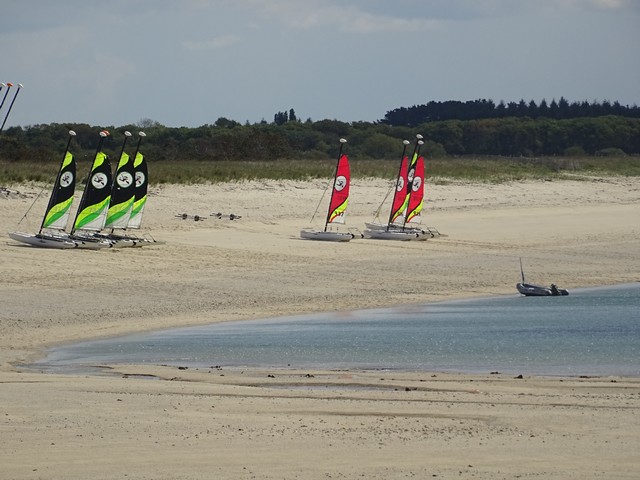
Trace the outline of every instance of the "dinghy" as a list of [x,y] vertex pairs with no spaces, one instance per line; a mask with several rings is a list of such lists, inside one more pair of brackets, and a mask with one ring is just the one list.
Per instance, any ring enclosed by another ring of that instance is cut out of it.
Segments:
[[[134,158],[133,166],[134,168],[135,188],[134,192],[135,194],[132,211],[127,224],[126,231],[141,230],[143,214],[146,205],[149,179],[147,162],[142,153],[137,149]],[[133,246],[139,247],[147,245],[158,245],[164,243],[153,238],[147,233],[145,236],[133,235],[124,232],[120,237],[133,241]],[[139,135],[145,137],[144,132],[140,132]],[[138,144],[139,145],[141,139],[139,139]]]
[[516,287],[519,293],[525,296],[565,296],[570,294],[566,289],[558,288],[553,282],[549,287],[526,283],[522,265],[522,260],[520,259],[521,278],[522,282],[516,284]]
[[57,175],[41,225],[39,233],[10,232],[9,237],[19,242],[36,247],[64,249],[77,247],[77,243],[69,238],[65,230],[70,214],[70,210],[73,200],[76,181],[76,163],[72,154],[69,150],[71,139],[77,135],[73,130],[70,130],[68,140],[61,165]]
[[550,287],[524,283],[518,283],[516,286],[519,293],[525,296],[565,296],[570,294],[566,289],[558,288],[555,284],[551,284]]
[[366,228],[364,232],[365,237],[375,239],[408,241],[413,240],[425,240],[432,236],[426,234],[419,228],[411,224],[411,220],[418,219],[423,206],[424,188],[424,157],[419,155],[421,145],[423,145],[422,135],[417,134],[416,143],[412,157],[411,164],[405,154],[409,141],[403,141],[403,150],[393,199],[389,217],[386,224],[375,222],[365,223]]
[[[117,247],[138,247],[158,243],[155,239],[127,234],[126,229],[141,229],[142,215],[147,197],[148,173],[147,164],[139,150],[141,141],[147,135],[143,132],[139,132],[139,136],[133,160],[123,151],[114,178],[110,204],[104,229],[112,229],[108,232],[97,235],[110,241]],[[120,229],[122,233],[116,233],[116,229]],[[125,135],[132,135],[128,131]]]
[[86,183],[70,236],[71,239],[77,243],[78,248],[93,249],[109,248],[114,245],[110,241],[95,236],[104,226],[111,196],[112,173],[109,158],[102,150],[103,141],[110,133],[103,129],[100,133],[100,139],[92,167],[88,174]]
[[333,182],[333,187],[327,215],[323,230],[316,230],[312,228],[306,228],[301,230],[300,235],[302,239],[326,241],[343,242],[349,241],[355,237],[354,233],[328,229],[330,224],[345,224],[345,218],[346,210],[348,203],[350,180],[350,171],[348,157],[342,153],[343,145],[348,141],[345,139],[340,139],[340,147]]
[[95,235],[112,242],[114,246],[122,247],[127,246],[132,246],[133,242],[125,238],[114,233],[116,228],[121,229],[126,228],[133,208],[133,204],[135,197],[135,185],[133,161],[124,150],[127,139],[132,136],[130,132],[124,131],[125,138],[122,148],[119,161],[113,179],[109,205],[106,216],[104,228],[106,230],[110,229],[110,233],[101,233]]

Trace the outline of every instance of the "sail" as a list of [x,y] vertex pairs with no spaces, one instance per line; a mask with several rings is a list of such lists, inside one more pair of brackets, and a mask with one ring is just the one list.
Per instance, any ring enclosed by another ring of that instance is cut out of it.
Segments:
[[146,202],[147,197],[148,179],[148,170],[146,161],[141,153],[137,153],[133,163],[135,175],[135,195],[133,207],[128,223],[127,227],[137,229],[141,227],[142,216]]
[[108,156],[102,152],[98,152],[95,158],[90,172],[76,217],[74,224],[73,231],[80,230],[88,230],[99,231],[104,227],[111,194],[111,186],[112,178],[111,167]]
[[408,202],[406,221],[407,223],[418,218],[423,207],[424,201],[424,175],[425,171],[424,166],[424,157],[420,156],[417,160],[413,176],[413,180]]
[[339,160],[336,171],[333,190],[327,219],[327,223],[345,223],[345,215],[348,202],[350,179],[350,171],[348,159],[346,155],[342,155]]
[[130,218],[135,198],[135,186],[134,175],[135,175],[133,163],[127,153],[123,152],[120,159],[113,181],[110,202],[107,214],[104,228],[126,228]]
[[403,156],[396,184],[396,188],[394,194],[390,218],[390,223],[394,223],[397,219],[403,215],[406,207],[405,203],[406,193],[406,178],[408,166],[408,156]]
[[64,230],[67,225],[74,194],[76,179],[76,164],[72,154],[67,151],[64,157],[57,177],[53,189],[45,214],[41,227],[41,232],[43,228]]
[[415,175],[417,163],[418,163],[418,153],[414,153],[411,161],[408,166],[406,184],[403,203],[401,208],[403,215],[399,220],[403,220],[403,223],[406,223],[406,214],[408,209],[409,203],[410,198],[413,187],[413,183]]

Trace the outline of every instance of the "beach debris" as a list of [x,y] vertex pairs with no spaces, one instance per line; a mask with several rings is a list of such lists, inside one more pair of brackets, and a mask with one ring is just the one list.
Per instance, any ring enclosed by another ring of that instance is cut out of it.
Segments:
[[197,222],[198,221],[204,221],[205,217],[195,214],[197,215],[191,215],[186,213],[182,213],[180,214],[176,214],[175,217],[178,218],[183,219],[181,220],[191,219]]
[[436,228],[431,226],[427,226],[422,228],[423,233],[431,236],[431,238],[443,236],[443,237],[448,236],[438,232],[440,231]]
[[11,195],[20,195],[20,193],[18,190],[8,189],[10,188],[4,186],[0,186],[0,195],[7,196],[7,197]]
[[219,212],[214,212],[216,213],[212,213],[209,215],[218,218],[218,219],[227,218],[230,220],[234,220],[242,218],[242,216],[241,215],[237,215],[233,213],[227,214]]

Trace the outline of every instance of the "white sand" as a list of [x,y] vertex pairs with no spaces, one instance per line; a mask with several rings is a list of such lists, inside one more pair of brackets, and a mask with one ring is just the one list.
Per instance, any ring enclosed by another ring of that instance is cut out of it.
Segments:
[[[574,288],[639,281],[640,273],[640,179],[596,178],[583,181],[531,182],[502,185],[428,184],[425,223],[448,235],[423,242],[388,242],[365,239],[339,244],[299,240],[299,229],[308,226],[326,182],[255,182],[206,186],[165,186],[152,189],[142,230],[167,243],[140,249],[50,251],[14,245],[8,237],[0,246],[0,478],[208,479],[443,478],[636,478],[640,467],[640,380],[624,378],[571,379],[547,378],[514,379],[504,375],[477,376],[428,373],[190,370],[156,367],[119,367],[119,372],[155,375],[163,380],[146,380],[136,376],[62,376],[21,371],[20,364],[38,355],[49,344],[123,333],[244,318],[260,318],[296,313],[376,307],[471,296],[513,295],[520,276],[518,258],[522,256],[528,280]],[[47,189],[19,224],[40,188],[11,186],[21,194],[0,195],[0,231],[37,231],[47,200]],[[352,184],[347,226],[363,229],[387,191],[388,181],[359,179]],[[208,216],[214,211],[243,216],[238,221]],[[205,216],[206,221],[180,220],[176,213]],[[317,215],[319,226],[326,211]]]

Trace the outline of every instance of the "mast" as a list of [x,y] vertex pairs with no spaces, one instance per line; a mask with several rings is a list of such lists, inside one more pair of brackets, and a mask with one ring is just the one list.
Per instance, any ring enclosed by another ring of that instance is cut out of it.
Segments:
[[324,230],[326,233],[332,212],[332,200],[335,193],[335,190],[337,178],[337,174],[342,154],[343,147],[347,140],[343,138],[339,140],[340,144],[335,171],[334,174],[334,178],[331,197],[325,223]]
[[12,86],[13,88],[13,84],[9,82],[5,83],[7,84],[2,84],[7,87],[7,90],[6,90],[2,100],[0,103],[0,110],[1,110],[3,106],[11,88]]
[[134,202],[131,214],[126,228],[140,228],[142,220],[142,215],[146,201],[148,178],[148,171],[146,163],[143,156],[139,151],[140,144],[142,140],[146,135],[143,131],[139,132],[139,137],[133,161],[134,170],[135,186],[134,188],[135,192]]
[[39,234],[41,234],[46,225],[50,225],[54,222],[48,214],[56,205],[59,199],[57,193],[64,188],[70,187],[69,204],[62,208],[63,214],[69,210],[73,196],[73,191],[75,187],[75,181],[76,171],[72,156],[69,150],[72,138],[76,136],[76,132],[70,129],[67,135],[69,135],[63,156],[61,166],[58,172],[50,198],[40,227]]
[[[87,175],[86,183],[71,233],[73,235],[80,226],[87,223],[88,218],[80,218],[84,215],[93,217],[93,212],[84,212],[87,207],[87,199],[89,191],[92,189],[92,183],[94,171],[94,167],[99,159],[103,143],[105,139],[109,134],[108,130],[103,130],[99,133],[100,137],[93,162]],[[102,154],[103,158],[103,162],[109,159],[106,155]],[[110,177],[110,168],[108,174]],[[104,173],[99,175],[104,176]],[[96,180],[100,180],[97,177]]]
[[400,193],[404,186],[405,178],[404,180],[403,172],[406,168],[405,162],[405,155],[407,147],[410,143],[408,140],[403,140],[403,149],[398,170],[398,174],[396,180],[395,190],[394,194],[387,224],[386,229],[388,231],[393,221],[396,211],[396,199]]
[[405,194],[405,198],[403,208],[405,211],[405,215],[402,229],[404,230],[406,223],[407,216],[408,212],[406,210],[408,207],[414,180],[416,168],[417,160],[420,152],[420,148],[424,143],[422,140],[423,136],[417,133],[416,138],[416,142],[407,173],[407,181]]
[[[415,217],[419,216],[423,207],[424,195],[424,180],[425,174],[424,161],[424,157],[419,154],[420,147],[418,149],[418,156],[413,167],[413,178],[411,184],[408,185],[409,197],[407,203],[407,207],[404,219],[403,228]],[[420,146],[424,143],[419,140],[419,144]]]
[[136,193],[127,194],[133,192],[135,185],[133,169],[133,160],[129,161],[129,156],[124,151],[128,138],[133,135],[128,131],[124,132],[125,137],[122,146],[115,176],[112,183],[111,196],[105,224],[105,228],[111,228],[111,233],[113,233],[115,227],[126,227]]
[[141,224],[141,217],[146,199],[147,181],[147,168],[142,155],[139,150],[142,139],[147,135],[142,131],[140,131],[138,140],[134,154],[132,158],[133,165],[134,185],[133,184],[134,192],[133,203],[130,215],[127,224],[124,228],[139,228]]
[[[13,106],[16,100],[18,94],[23,87],[24,86],[20,83],[19,82],[18,87],[10,104],[7,111],[3,121],[0,127],[0,134],[3,130],[5,125]],[[11,85],[13,84],[9,84],[7,85]],[[4,104],[4,100],[3,98],[3,102]],[[5,93],[8,93],[8,89],[7,92]],[[6,94],[5,97],[6,99]]]

